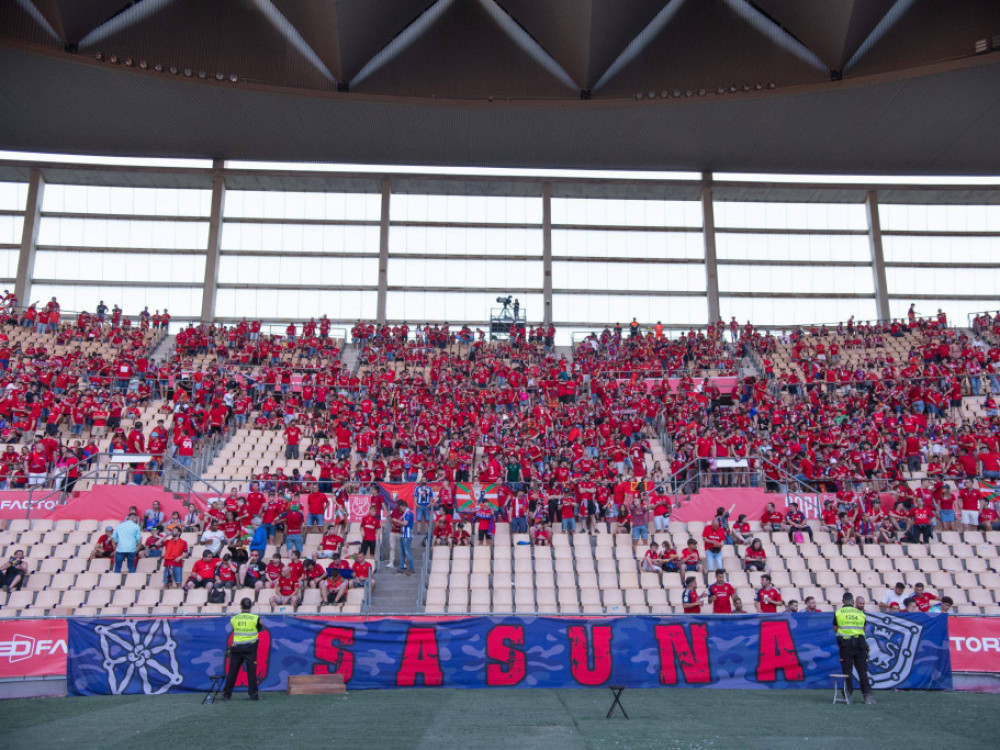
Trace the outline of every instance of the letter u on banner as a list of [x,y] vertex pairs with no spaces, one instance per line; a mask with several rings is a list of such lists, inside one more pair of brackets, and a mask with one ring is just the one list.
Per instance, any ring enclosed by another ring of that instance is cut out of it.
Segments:
[[[566,629],[570,644],[570,658],[571,674],[574,680],[582,685],[589,686],[601,685],[607,682],[611,674],[612,664],[611,648],[612,640],[612,628],[608,625],[590,625],[591,634],[588,638],[588,626],[571,626]],[[593,641],[593,648],[589,646],[591,637]]]

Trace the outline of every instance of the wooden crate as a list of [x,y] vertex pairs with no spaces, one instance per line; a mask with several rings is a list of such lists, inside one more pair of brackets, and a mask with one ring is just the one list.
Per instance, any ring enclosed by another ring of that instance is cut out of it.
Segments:
[[293,675],[288,677],[287,695],[313,695],[346,694],[346,687],[342,674],[327,674],[325,675]]

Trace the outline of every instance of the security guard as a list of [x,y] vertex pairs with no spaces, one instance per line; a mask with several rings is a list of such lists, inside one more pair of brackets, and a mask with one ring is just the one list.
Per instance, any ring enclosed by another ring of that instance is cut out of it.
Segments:
[[231,618],[233,637],[232,644],[229,650],[229,667],[223,693],[223,700],[229,701],[240,670],[244,663],[247,674],[248,694],[250,700],[258,700],[258,689],[256,665],[259,633],[265,629],[258,616],[250,612],[252,601],[248,598],[242,598],[240,605],[242,611]]
[[868,647],[865,635],[866,616],[862,611],[854,606],[854,596],[846,592],[843,596],[843,606],[834,613],[834,628],[836,632],[842,669],[846,677],[846,690],[849,697],[853,691],[853,672],[856,667],[865,704],[875,705],[868,673]]

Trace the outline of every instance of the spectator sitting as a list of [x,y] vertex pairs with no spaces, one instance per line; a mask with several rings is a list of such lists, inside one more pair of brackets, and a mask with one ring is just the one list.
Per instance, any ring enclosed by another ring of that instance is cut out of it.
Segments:
[[238,579],[238,568],[231,555],[227,553],[222,556],[221,560],[216,569],[216,581],[215,586],[223,588],[231,591],[235,591]]
[[165,520],[165,515],[161,509],[160,501],[153,501],[151,508],[146,511],[144,515],[144,521],[143,526],[145,530],[150,530],[163,525]]
[[739,557],[739,546],[750,544],[751,539],[750,534],[751,534],[750,525],[745,514],[740,514],[737,519],[731,530],[730,535],[737,557]]
[[218,557],[223,545],[225,541],[225,534],[220,530],[218,521],[214,519],[210,523],[209,528],[201,535],[200,542],[207,547],[206,551],[213,557]]
[[[533,528],[533,537],[532,541],[535,546],[549,546],[551,538],[551,533],[547,524],[541,523],[537,523]],[[460,522],[459,527],[460,529],[462,525]]]
[[687,546],[680,556],[683,563],[685,572],[698,572],[700,575],[703,571],[700,554],[698,551],[696,539],[688,539]]
[[182,518],[183,531],[188,532],[201,532],[202,528],[202,518],[196,507],[192,502],[185,503],[185,513]]
[[98,539],[87,560],[102,559],[113,559],[115,550],[115,543],[113,539],[113,532],[114,530],[112,526],[105,526],[105,532]]
[[143,543],[138,553],[140,558],[156,558],[161,557],[163,545],[166,539],[162,526],[156,526]]
[[192,569],[192,573],[185,584],[185,590],[189,591],[193,588],[204,588],[210,592],[214,585],[216,568],[220,561],[212,555],[211,551],[206,549],[202,554],[202,559],[196,561]]
[[275,606],[289,606],[296,607],[299,601],[299,588],[297,580],[293,576],[291,567],[288,565],[284,565],[274,587],[276,593],[269,598],[269,603],[273,612]]
[[332,559],[336,560],[340,558],[341,550],[344,540],[340,535],[336,533],[336,527],[331,524],[326,527],[326,532],[323,536],[316,556],[321,559]]
[[768,570],[766,557],[766,553],[759,538],[755,538],[745,552],[744,559],[744,567],[745,571],[752,571],[765,572]]
[[789,504],[789,509],[785,516],[784,524],[788,530],[789,541],[793,543],[800,543],[804,540],[801,534],[808,534],[810,542],[814,542],[813,531],[806,521],[805,514],[800,511],[797,503],[794,502]]
[[661,572],[659,553],[659,544],[654,540],[650,545],[640,563],[640,570],[643,572]]
[[249,560],[238,570],[238,578],[242,583],[243,587],[252,588],[256,591],[260,591],[264,586],[266,571],[266,567],[262,561],[258,550],[251,550],[249,554]]
[[819,612],[815,598],[811,596],[807,596],[804,601],[805,608],[804,612]]
[[799,612],[799,601],[792,599],[787,602],[786,606],[786,610],[791,613],[795,613]]
[[888,611],[894,604],[898,607],[902,606],[906,598],[904,595],[905,589],[904,583],[900,581],[896,583],[892,589],[886,592],[879,604],[879,609],[883,612]]
[[28,569],[24,551],[19,549],[15,551],[11,557],[4,563],[0,567],[0,589],[7,592],[19,590],[28,574]]
[[766,531],[782,531],[784,528],[784,520],[782,515],[776,511],[774,503],[768,502],[765,508],[765,511],[761,519],[762,528]]
[[450,517],[445,514],[440,514],[433,528],[432,536],[433,538],[432,546],[450,546],[452,541],[452,529],[450,521]]

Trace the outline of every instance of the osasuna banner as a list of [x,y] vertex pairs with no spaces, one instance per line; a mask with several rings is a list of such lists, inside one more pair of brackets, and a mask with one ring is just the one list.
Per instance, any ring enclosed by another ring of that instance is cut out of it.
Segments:
[[[790,615],[704,616],[593,618],[529,618],[517,617],[330,619],[277,616],[262,617],[268,631],[259,646],[258,672],[263,690],[284,690],[289,675],[341,673],[350,689],[420,687],[483,688],[585,688],[616,684],[632,687],[827,688],[840,666],[829,613]],[[144,694],[208,690],[211,676],[224,673],[228,618],[73,619],[69,624],[68,691],[72,695]],[[946,615],[872,616],[870,672],[876,688],[952,689]]]

